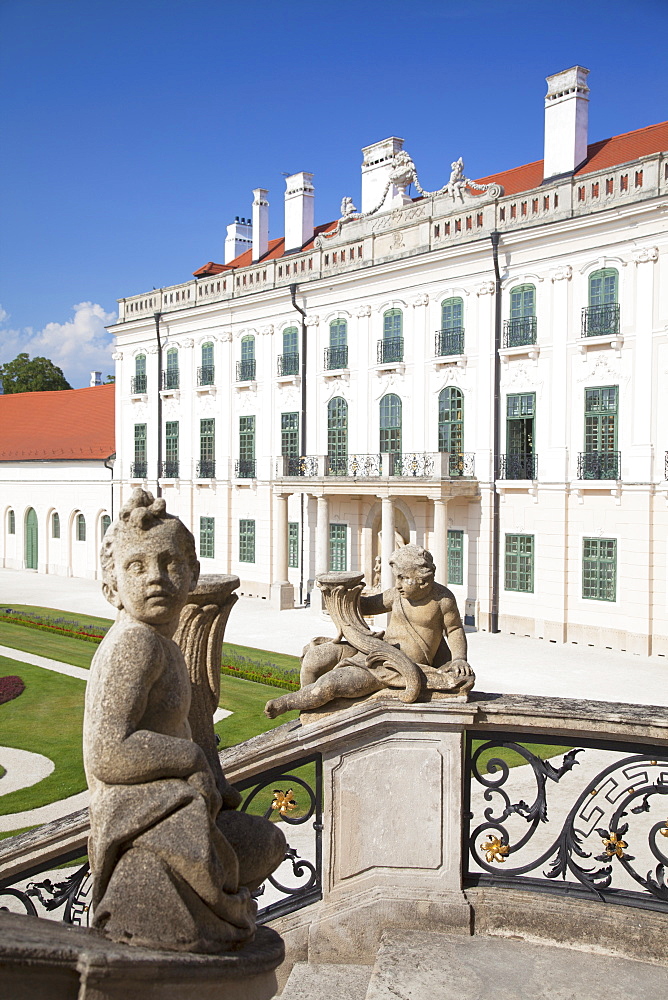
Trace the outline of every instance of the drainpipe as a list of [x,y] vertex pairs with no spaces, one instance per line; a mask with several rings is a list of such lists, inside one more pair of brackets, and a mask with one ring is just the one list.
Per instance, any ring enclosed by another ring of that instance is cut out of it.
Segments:
[[156,490],[156,497],[162,496],[162,492],[159,480],[162,462],[162,399],[161,395],[162,379],[162,355],[160,329],[160,322],[161,314],[159,311],[154,313],[155,328],[157,344],[158,368],[157,416],[158,434],[157,461]]
[[500,630],[498,625],[499,613],[499,578],[500,556],[500,496],[496,485],[500,474],[501,415],[500,408],[501,399],[500,386],[501,362],[500,358],[501,338],[501,279],[498,256],[500,233],[496,230],[491,233],[492,251],[495,279],[494,359],[493,433],[493,472],[492,495],[492,553],[490,631],[497,634]]
[[[306,390],[307,354],[306,327],[305,318],[307,313],[297,304],[296,299],[297,284],[290,284],[290,292],[293,308],[301,314],[301,402],[300,425],[300,449],[302,458],[306,455],[307,446],[306,425],[306,402],[307,398]],[[299,603],[303,606],[304,593],[304,494],[303,489],[300,494],[300,566]]]
[[114,471],[113,467],[108,464],[111,460],[116,458],[116,453],[112,453],[104,462],[104,467],[110,471],[111,475],[111,482],[110,484],[111,488],[110,492],[111,494],[110,513],[112,522],[114,517],[113,492],[113,479]]

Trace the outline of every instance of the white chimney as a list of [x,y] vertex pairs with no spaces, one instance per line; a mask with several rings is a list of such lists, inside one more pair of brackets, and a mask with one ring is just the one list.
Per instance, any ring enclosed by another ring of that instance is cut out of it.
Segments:
[[243,218],[236,217],[235,222],[227,226],[227,233],[225,241],[225,250],[224,263],[228,264],[252,246],[252,232],[250,220]]
[[306,172],[300,172],[286,178],[285,205],[285,252],[297,250],[313,237],[314,223],[314,188],[312,182],[313,174]]
[[589,89],[586,82],[589,70],[578,65],[546,78],[548,88],[545,103],[544,180],[571,173],[581,165],[587,158]]
[[[397,137],[391,137],[361,149],[363,153],[361,196],[361,212],[364,213],[377,208],[387,185],[392,168],[394,155],[403,149],[404,140]],[[399,191],[395,185],[391,185],[380,210],[390,209],[395,204],[403,204]]]
[[102,384],[102,373],[99,371],[91,371],[90,376],[90,387],[94,387],[98,386]]
[[252,260],[257,261],[267,252],[269,227],[268,212],[269,204],[266,198],[268,190],[260,188],[253,190],[252,217]]

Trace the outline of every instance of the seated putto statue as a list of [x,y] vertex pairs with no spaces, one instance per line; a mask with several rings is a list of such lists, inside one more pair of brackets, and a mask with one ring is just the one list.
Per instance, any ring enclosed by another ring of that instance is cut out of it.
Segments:
[[[430,553],[417,545],[407,545],[395,550],[390,561],[395,577],[395,586],[381,593],[363,596],[362,574],[343,572],[322,573],[317,579],[328,610],[340,633],[335,640],[319,637],[306,646],[302,654],[299,691],[283,695],[266,703],[265,712],[271,719],[290,709],[313,710],[342,699],[358,699],[379,693],[408,702],[460,696],[464,699],[475,682],[475,676],[467,661],[467,641],[454,596],[448,588],[435,582],[435,567]],[[361,617],[390,612],[389,623],[386,632],[372,632]]]
[[154,948],[213,953],[239,948],[254,936],[256,905],[251,893],[283,860],[286,840],[278,827],[258,817],[234,812],[242,798],[221,772],[215,776],[200,745],[193,741],[188,719],[191,702],[191,681],[181,648],[172,640],[188,596],[197,584],[199,569],[193,536],[178,518],[166,514],[165,501],[136,489],[104,537],[101,556],[104,595],[118,610],[118,617],[94,655],[87,686],[84,725],[84,763],[90,791],[90,827],[89,854],[93,879],[93,925],[114,941]]

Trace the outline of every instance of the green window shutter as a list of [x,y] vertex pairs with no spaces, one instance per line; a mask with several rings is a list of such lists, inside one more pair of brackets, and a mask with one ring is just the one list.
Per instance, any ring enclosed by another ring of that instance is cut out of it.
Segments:
[[617,540],[605,538],[583,538],[582,586],[582,595],[584,599],[590,599],[608,601],[616,601]]
[[173,371],[178,370],[178,348],[170,348],[166,353],[167,371]]
[[334,473],[343,474],[347,468],[348,446],[348,403],[343,397],[335,397],[329,401],[327,409],[328,433],[328,462],[330,470]]
[[134,460],[136,464],[142,464],[146,463],[147,457],[147,427],[146,423],[134,424]]
[[142,354],[137,356],[135,360],[135,377],[146,377],[146,356]]
[[379,406],[380,416],[379,423],[380,431],[379,452],[400,455],[402,451],[402,400],[395,394],[387,394],[380,401]]
[[52,537],[58,539],[60,538],[60,521],[58,513],[54,512],[52,515]]
[[401,310],[397,309],[393,309],[384,313],[383,318],[383,339],[386,340],[402,337],[403,331],[403,315]]
[[208,342],[201,345],[201,364],[203,368],[213,367],[214,363],[214,346],[212,342]]
[[281,413],[281,455],[287,457],[295,458],[299,457],[300,448],[299,435],[299,412]]
[[512,289],[510,295],[510,319],[517,319],[535,316],[535,286],[529,284],[525,284]]
[[255,459],[255,415],[251,416],[243,416],[239,418],[239,456],[241,461],[249,461]]
[[167,462],[178,463],[179,457],[179,421],[167,421],[165,427],[166,427],[165,438],[166,444],[165,457]]
[[239,562],[255,563],[255,520],[249,519],[241,519],[239,522]]
[[15,513],[13,509],[8,512],[8,534],[15,534]]
[[215,523],[213,517],[200,517],[200,557],[205,558],[214,558],[215,554]]
[[534,593],[534,536],[522,534],[505,534],[505,590]]
[[618,386],[608,386],[606,387],[594,387],[585,389],[585,454],[615,452],[617,448]]
[[329,527],[330,549],[329,567],[330,571],[347,571],[347,524],[330,523]]
[[596,306],[617,303],[618,299],[618,273],[616,269],[610,268],[605,268],[592,273],[589,278],[589,306]]
[[448,331],[463,328],[463,301],[461,297],[453,297],[443,301],[442,306],[442,320],[441,327],[443,331]]
[[463,585],[463,574],[464,534],[463,530],[448,530],[447,537],[448,579],[448,584]]
[[448,452],[455,455],[463,455],[463,393],[457,387],[446,387],[439,394],[438,407],[438,452]]
[[343,319],[336,319],[330,323],[330,348],[338,348],[347,346],[347,322]]
[[215,418],[205,418],[200,420],[200,462],[212,462],[215,458]]
[[289,568],[295,568],[299,566],[299,522],[288,522],[288,564]]
[[299,349],[298,346],[298,332],[297,327],[289,327],[283,330],[283,354],[297,354]]
[[103,538],[109,528],[111,524],[111,519],[109,515],[103,515],[101,519],[101,537]]
[[250,335],[242,337],[241,344],[241,361],[251,361],[255,360],[255,338]]
[[86,541],[86,524],[84,515],[82,513],[78,513],[76,520],[76,541]]

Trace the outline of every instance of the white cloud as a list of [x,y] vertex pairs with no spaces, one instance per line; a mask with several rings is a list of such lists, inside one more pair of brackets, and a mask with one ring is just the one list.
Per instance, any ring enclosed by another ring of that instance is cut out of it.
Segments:
[[38,355],[47,357],[63,370],[65,376],[74,388],[88,385],[91,370],[99,370],[105,376],[114,372],[114,365],[111,356],[113,339],[104,328],[116,320],[116,313],[108,313],[97,303],[83,302],[73,306],[73,318],[66,323],[50,322],[41,331],[35,331],[31,328],[12,329],[2,324],[10,317],[0,305],[0,364],[12,360],[19,352],[27,352],[31,358]]

